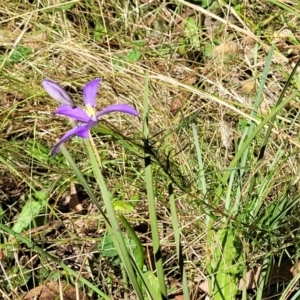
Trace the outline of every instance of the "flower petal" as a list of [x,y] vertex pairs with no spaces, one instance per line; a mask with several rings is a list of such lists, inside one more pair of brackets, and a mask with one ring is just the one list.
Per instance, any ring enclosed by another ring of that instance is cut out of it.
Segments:
[[89,128],[88,124],[83,124],[85,125],[78,126],[78,130],[76,134],[78,136],[82,138],[87,138],[85,139],[89,138],[90,126]]
[[70,95],[59,85],[55,82],[49,79],[47,79],[42,82],[42,85],[45,91],[55,100],[63,104],[69,105],[70,106],[74,106],[74,103]]
[[89,136],[89,129],[87,125],[85,124],[86,125],[82,125],[75,127],[68,131],[63,136],[51,151],[51,156],[54,156],[57,152],[59,148],[64,142],[70,138],[75,135],[79,136],[83,138],[88,138]]
[[97,126],[99,122],[98,120],[91,119],[87,124],[88,128],[91,129],[93,127]]
[[87,83],[83,89],[83,93],[84,103],[85,105],[89,105],[93,107],[95,107],[96,103],[96,99],[97,95],[98,87],[101,81],[100,77]]
[[134,116],[138,116],[138,111],[137,113],[136,109],[129,105],[125,104],[115,104],[109,106],[97,113],[96,117],[97,117],[98,120],[102,115],[108,114],[114,112],[120,112],[129,114]]
[[86,123],[89,122],[90,118],[86,112],[82,109],[79,107],[71,107],[67,105],[63,104],[55,111],[55,115],[56,114],[67,116],[75,120]]

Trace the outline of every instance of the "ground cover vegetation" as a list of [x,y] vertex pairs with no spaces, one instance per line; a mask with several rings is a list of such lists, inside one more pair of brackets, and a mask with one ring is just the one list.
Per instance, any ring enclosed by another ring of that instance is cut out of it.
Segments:
[[[299,28],[300,6],[299,1],[251,0],[222,1],[208,0],[197,1],[97,0],[46,1],[2,0],[0,10],[0,260],[0,299],[7,299],[247,299],[299,299],[299,159]],[[69,137],[57,144],[63,135],[73,128]]]

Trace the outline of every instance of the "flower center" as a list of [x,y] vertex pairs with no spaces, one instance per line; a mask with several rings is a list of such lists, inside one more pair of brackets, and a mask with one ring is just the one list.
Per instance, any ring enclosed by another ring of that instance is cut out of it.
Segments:
[[87,104],[85,110],[88,115],[92,118],[95,118],[96,116],[96,112],[95,110],[91,105]]

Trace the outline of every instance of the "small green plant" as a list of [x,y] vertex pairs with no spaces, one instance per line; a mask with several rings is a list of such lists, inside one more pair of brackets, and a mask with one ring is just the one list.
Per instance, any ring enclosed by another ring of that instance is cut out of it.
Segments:
[[22,45],[18,45],[9,52],[9,55],[7,54],[0,55],[0,64],[1,64],[5,63],[6,65],[15,64],[20,62],[28,58],[32,53],[32,52],[31,48]]
[[36,192],[31,195],[31,199],[28,199],[27,203],[23,206],[22,210],[18,216],[17,220],[12,228],[13,231],[17,233],[21,233],[24,229],[28,229],[30,225],[36,218],[41,212],[46,207],[47,193],[43,192]]

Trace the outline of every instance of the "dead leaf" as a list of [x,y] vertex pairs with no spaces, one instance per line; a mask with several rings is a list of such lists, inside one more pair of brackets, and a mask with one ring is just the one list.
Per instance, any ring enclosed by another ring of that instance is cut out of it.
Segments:
[[292,274],[294,278],[300,270],[300,261],[298,261],[297,264],[294,265],[290,270],[290,271]]
[[241,292],[242,291],[245,285],[246,289],[254,289],[258,286],[257,285],[261,271],[261,266],[257,267],[259,268],[254,268],[250,270],[247,272],[245,280],[243,279],[242,278],[239,282],[238,288]]
[[173,97],[170,107],[170,111],[173,116],[175,116],[182,107],[183,105],[183,101],[178,97],[174,98]]
[[205,281],[201,283],[199,287],[200,287],[200,288],[203,292],[208,293],[209,292],[209,288],[208,283],[209,282]]
[[176,295],[174,299],[175,300],[184,300],[184,295]]
[[222,119],[219,123],[219,129],[221,136],[222,143],[226,150],[229,150],[231,146],[231,134],[232,130],[230,124],[223,120]]
[[231,41],[229,42],[223,43],[219,45],[214,47],[213,50],[213,54],[216,58],[218,56],[231,55],[231,56],[238,53],[238,47],[236,43]]
[[192,73],[190,74],[182,80],[182,83],[187,85],[191,85],[192,87],[192,85],[196,84],[197,80],[197,76],[196,78],[195,74]]
[[256,84],[254,80],[250,80],[243,82],[241,86],[242,93],[248,95],[254,92],[255,92],[255,88]]
[[70,188],[70,192],[67,196],[66,194],[64,205],[69,204],[69,206],[70,210],[77,213],[81,213],[83,209],[82,205],[79,201],[75,185],[73,184],[75,183],[71,183]]
[[[49,282],[47,283],[39,286],[35,288],[34,288],[24,295],[22,299],[25,300],[52,300],[59,299],[60,293],[60,289],[62,289],[63,295],[63,299],[66,300],[73,300],[77,299],[76,292],[76,288],[63,282],[61,287],[59,282]],[[80,291],[79,292],[79,299],[84,300],[90,300],[88,299],[90,298]]]

